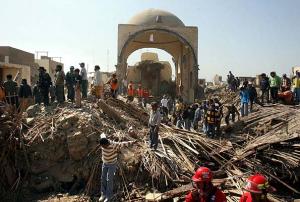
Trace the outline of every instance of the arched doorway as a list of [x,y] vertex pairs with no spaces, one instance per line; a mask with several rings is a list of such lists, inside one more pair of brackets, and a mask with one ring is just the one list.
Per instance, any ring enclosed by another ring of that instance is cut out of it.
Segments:
[[138,49],[147,48],[156,48],[164,50],[173,56],[175,66],[176,88],[177,95],[181,96],[186,101],[194,101],[194,91],[196,87],[198,79],[197,45],[198,41],[197,37],[198,33],[197,27],[186,27],[181,20],[171,13],[164,11],[151,9],[139,14],[131,20],[130,19],[129,24],[123,24],[119,25],[118,52],[118,57],[117,74],[121,79],[125,76],[127,69],[127,62],[128,56]]

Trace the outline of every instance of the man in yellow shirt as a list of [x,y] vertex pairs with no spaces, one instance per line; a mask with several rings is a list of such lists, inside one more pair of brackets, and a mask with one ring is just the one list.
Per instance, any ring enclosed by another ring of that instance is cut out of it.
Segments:
[[295,97],[295,103],[298,104],[300,103],[300,71],[299,73],[297,70],[296,75],[293,79],[293,85]]

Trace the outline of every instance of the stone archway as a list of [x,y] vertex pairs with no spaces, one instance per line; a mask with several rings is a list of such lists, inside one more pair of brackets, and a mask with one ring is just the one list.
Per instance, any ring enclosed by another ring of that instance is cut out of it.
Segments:
[[197,84],[198,78],[198,62],[197,58],[198,38],[198,31],[197,27],[186,27],[178,17],[168,12],[154,9],[150,9],[135,16],[129,21],[129,24],[119,24],[118,41],[118,56],[117,73],[119,78],[123,78],[125,76],[127,68],[127,62],[128,56],[136,50],[143,48],[156,48],[164,50],[172,55],[175,66],[176,86],[176,91],[178,95],[182,96],[185,101],[194,101],[194,90]]

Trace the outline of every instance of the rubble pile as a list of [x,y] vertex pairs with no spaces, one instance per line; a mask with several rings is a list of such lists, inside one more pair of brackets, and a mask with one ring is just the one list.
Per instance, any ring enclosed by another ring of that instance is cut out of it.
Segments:
[[[9,135],[16,134],[24,138],[14,138],[18,144],[15,150],[10,152],[18,163],[10,164],[16,169],[29,174],[13,175],[11,182],[6,182],[7,187],[16,186],[16,182],[24,180],[23,187],[28,187],[35,192],[50,192],[85,193],[89,195],[99,194],[101,169],[101,151],[98,144],[99,135],[103,132],[115,141],[138,140],[132,147],[122,149],[116,179],[116,188],[115,201],[143,201],[147,198],[166,200],[176,197],[183,197],[186,192],[192,188],[190,179],[194,171],[198,166],[205,165],[210,167],[214,172],[215,179],[214,184],[222,186],[228,197],[228,201],[237,201],[242,191],[243,184],[247,176],[256,172],[260,172],[270,177],[271,181],[275,186],[283,188],[286,192],[271,196],[274,201],[287,200],[283,197],[296,197],[299,191],[300,150],[299,124],[300,120],[300,110],[292,107],[281,105],[276,105],[272,107],[260,107],[253,113],[234,124],[231,131],[216,139],[207,138],[205,134],[179,129],[173,126],[163,125],[160,128],[159,146],[157,151],[150,150],[148,143],[147,126],[148,114],[145,110],[119,100],[109,99],[105,101],[100,100],[95,103],[86,101],[81,109],[74,108],[70,105],[46,108],[35,105],[30,107],[22,118],[17,121],[5,123],[6,127],[16,128],[5,133]],[[134,134],[127,133],[127,129],[132,126],[135,130]],[[1,152],[4,147],[4,139],[1,139]],[[12,116],[0,116],[8,119]],[[1,187],[5,187],[2,181],[1,179]]]

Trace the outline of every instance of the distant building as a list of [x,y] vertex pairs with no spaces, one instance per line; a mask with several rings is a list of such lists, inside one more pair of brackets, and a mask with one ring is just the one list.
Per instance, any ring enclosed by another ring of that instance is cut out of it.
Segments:
[[216,85],[220,85],[222,82],[222,76],[221,76],[217,74],[216,74],[213,79],[213,84]]
[[38,74],[37,64],[35,64],[34,58],[34,54],[8,46],[0,46],[0,80],[5,82],[7,74],[11,74],[17,83],[20,84],[22,78],[23,79],[27,79],[27,81],[30,85],[36,81]]
[[62,67],[64,66],[63,63],[55,61],[50,57],[46,56],[41,56],[41,58],[39,59],[35,59],[35,62],[40,66],[44,67],[51,77],[52,81],[54,78],[56,67],[57,65],[61,65]]
[[245,81],[256,83],[256,77],[238,77],[239,81],[240,79],[240,84],[241,84]]
[[300,66],[294,66],[296,67],[292,67],[293,76],[294,75],[295,75],[297,70],[299,73],[300,71]]

